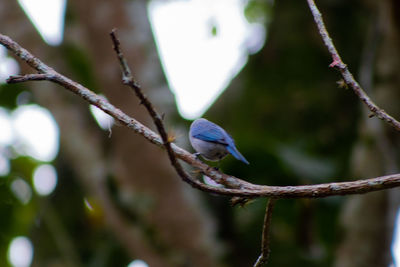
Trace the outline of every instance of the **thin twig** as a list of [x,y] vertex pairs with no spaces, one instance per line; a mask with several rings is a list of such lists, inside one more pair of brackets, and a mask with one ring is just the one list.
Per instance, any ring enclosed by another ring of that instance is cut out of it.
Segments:
[[362,88],[354,78],[348,68],[346,64],[344,64],[333,43],[325,26],[323,21],[322,16],[315,3],[314,0],[307,0],[309,6],[315,22],[317,26],[324,43],[332,57],[333,61],[329,66],[337,68],[341,74],[345,83],[352,88],[355,93],[374,115],[380,119],[386,122],[399,132],[400,130],[400,122],[395,119],[380,108],[373,102]]
[[18,75],[11,76],[5,81],[9,84],[19,83],[23,82],[32,81],[40,81],[47,80],[51,81],[53,78],[51,77],[55,75],[43,74],[28,74],[26,75],[22,75],[24,76]]
[[[315,185],[287,186],[270,186],[253,184],[223,173],[212,168],[198,159],[190,153],[172,143],[168,142],[176,157],[195,167],[218,183],[225,185],[227,188],[219,188],[206,185],[196,180],[185,181],[202,191],[223,195],[235,196],[248,198],[265,197],[288,198],[317,198],[341,195],[360,194],[392,188],[400,186],[400,174],[395,174],[363,180],[347,182],[319,184]],[[150,142],[161,147],[165,145],[162,139],[155,133],[145,126],[115,107],[106,100],[80,84],[56,72],[10,38],[0,34],[0,43],[34,69],[40,73],[13,77],[11,82],[19,82],[35,80],[47,80],[58,84],[81,97],[89,103],[96,106],[114,118],[122,124],[145,138]]]
[[260,256],[259,257],[254,265],[254,267],[259,267],[268,262],[268,260],[270,252],[269,243],[270,245],[270,235],[271,221],[273,209],[275,204],[276,200],[275,198],[270,198],[268,201],[266,208],[262,233],[261,252]]
[[[155,109],[152,104],[148,99],[143,93],[138,83],[134,79],[132,75],[129,67],[125,58],[124,57],[120,47],[120,42],[116,35],[116,29],[113,29],[110,34],[114,47],[113,47],[116,53],[119,60],[123,75],[122,79],[124,84],[127,85],[133,89],[137,97],[140,99],[140,103],[144,105],[151,117],[162,139],[165,148],[167,152],[172,165],[175,169],[178,175],[186,182],[195,187],[200,186],[200,183],[195,179],[194,179],[186,172],[178,161],[173,150],[171,146],[171,141],[169,138],[162,121],[162,118]],[[203,185],[201,183],[201,188]]]

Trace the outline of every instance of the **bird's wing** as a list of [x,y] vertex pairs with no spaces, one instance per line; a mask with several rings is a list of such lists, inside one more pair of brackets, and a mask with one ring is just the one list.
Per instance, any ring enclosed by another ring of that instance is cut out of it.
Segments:
[[199,132],[193,135],[193,137],[204,141],[222,144],[224,145],[228,145],[228,143],[226,139],[226,135],[219,129],[215,128],[213,129],[209,129],[202,131]]

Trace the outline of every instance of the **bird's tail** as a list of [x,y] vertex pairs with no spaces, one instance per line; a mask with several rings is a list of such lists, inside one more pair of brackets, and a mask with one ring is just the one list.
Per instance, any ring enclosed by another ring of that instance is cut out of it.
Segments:
[[236,159],[241,161],[247,164],[249,164],[249,163],[245,158],[236,148],[231,146],[227,146],[227,148],[228,152],[236,158]]

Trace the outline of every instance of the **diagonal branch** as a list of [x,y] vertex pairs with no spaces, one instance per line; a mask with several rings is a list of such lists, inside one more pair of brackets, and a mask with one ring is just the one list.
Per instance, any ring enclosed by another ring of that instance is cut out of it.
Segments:
[[[207,192],[223,195],[235,196],[249,198],[264,197],[287,198],[318,198],[338,195],[361,194],[400,186],[400,174],[395,174],[363,180],[347,182],[294,186],[270,186],[253,184],[223,173],[212,168],[198,159],[190,153],[172,143],[167,142],[176,157],[181,160],[198,169],[204,174],[208,176],[218,183],[224,185],[229,188],[219,188],[206,185],[188,176],[191,180],[184,180],[197,189]],[[144,137],[150,142],[160,147],[164,147],[165,143],[161,137],[139,122],[111,104],[106,100],[80,84],[56,72],[10,38],[4,35],[0,34],[0,43],[34,69],[40,74],[32,74],[10,77],[9,82],[14,83],[28,81],[47,80],[58,84],[81,97],[90,104],[94,105],[108,114],[125,126]]]
[[175,169],[177,173],[182,179],[184,181],[195,187],[202,188],[204,185],[191,177],[182,167],[178,161],[174,152],[171,146],[171,141],[168,136],[162,121],[161,117],[155,109],[152,104],[148,99],[143,93],[140,86],[134,79],[132,75],[129,67],[125,58],[124,57],[120,47],[120,42],[116,35],[116,29],[113,29],[110,34],[114,46],[113,47],[116,53],[120,63],[122,71],[122,80],[124,84],[132,88],[137,96],[145,107],[150,115],[162,139],[163,144],[168,154],[170,161],[172,165]]
[[355,93],[360,99],[368,108],[372,113],[373,115],[386,122],[398,131],[400,131],[400,122],[395,119],[374,103],[354,78],[352,74],[349,70],[346,64],[344,64],[333,43],[325,26],[323,21],[322,16],[315,3],[314,0],[307,0],[309,6],[315,22],[317,26],[324,43],[332,57],[333,61],[329,66],[337,68],[341,74],[345,83],[352,88]]

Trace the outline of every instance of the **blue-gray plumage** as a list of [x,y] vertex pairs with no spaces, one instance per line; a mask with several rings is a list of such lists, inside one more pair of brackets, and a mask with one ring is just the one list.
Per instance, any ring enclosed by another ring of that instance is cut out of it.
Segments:
[[213,161],[218,161],[225,157],[228,153],[232,155],[237,159],[247,164],[250,164],[237,149],[234,142],[233,138],[223,129],[219,126],[205,119],[201,118],[196,120],[191,124],[189,133],[189,137],[192,147],[203,157],[208,160]]

